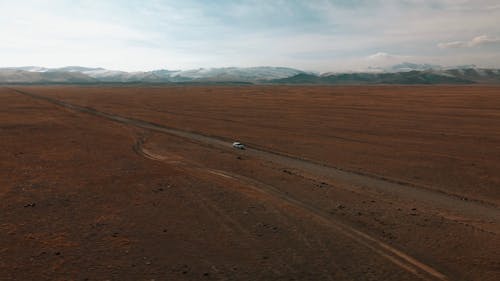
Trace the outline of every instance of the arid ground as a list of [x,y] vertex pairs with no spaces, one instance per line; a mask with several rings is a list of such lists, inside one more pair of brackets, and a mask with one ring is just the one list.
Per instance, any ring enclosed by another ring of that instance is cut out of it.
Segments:
[[[0,89],[0,280],[493,280],[500,280],[500,86],[351,86],[347,87],[305,86],[183,86],[145,87],[9,86]],[[231,148],[233,140],[247,144],[245,151]]]

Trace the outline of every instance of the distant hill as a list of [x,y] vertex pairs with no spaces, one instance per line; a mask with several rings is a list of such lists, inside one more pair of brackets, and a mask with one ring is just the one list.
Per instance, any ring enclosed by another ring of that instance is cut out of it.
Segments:
[[285,78],[293,76],[304,72],[300,70],[282,67],[252,67],[246,68],[228,67],[226,68],[217,68],[201,69],[182,71],[172,73],[171,76],[173,79],[178,78],[187,78],[200,81],[232,81],[253,82],[261,80],[268,80]]
[[5,84],[34,84],[57,83],[72,83],[76,84],[87,83],[95,83],[99,82],[98,80],[82,73],[78,72],[61,72],[57,71],[51,72],[33,72],[22,70],[0,70],[0,83]]
[[302,73],[294,76],[281,79],[270,80],[269,83],[278,84],[339,84],[343,85],[350,84],[463,84],[486,83],[493,83],[500,84],[500,70],[492,69],[458,69],[436,70],[431,69],[420,71],[415,70],[403,72],[358,73],[343,73],[318,75]]
[[500,83],[500,69],[491,69],[469,68],[463,68],[459,69],[450,69],[437,72],[442,75],[446,75],[452,77],[471,80],[477,83]]
[[48,83],[85,84],[108,83],[219,83],[288,84],[325,84],[329,85],[344,84],[449,84],[500,83],[500,69],[482,69],[473,67],[465,68],[446,68],[439,66],[427,64],[420,64],[404,63],[376,72],[328,73],[318,74],[291,68],[281,67],[257,67],[239,68],[235,67],[217,68],[204,68],[189,70],[168,70],[164,69],[141,72],[130,72],[75,66],[56,68],[48,68],[35,66],[0,68],[0,84],[44,84]]
[[419,64],[407,62],[403,62],[403,63],[398,64],[388,67],[387,70],[389,72],[403,72],[416,71],[435,70],[439,70],[443,68],[442,66],[430,64]]
[[41,67],[30,66],[26,67],[20,67],[0,68],[0,83],[106,83],[154,83],[211,82],[239,82],[252,83],[284,78],[303,73],[303,71],[295,69],[283,67],[257,67],[239,68],[235,67],[217,68],[204,68],[180,71],[181,70],[164,70],[166,69],[142,72],[130,72],[110,70],[99,68],[91,68],[74,66],[59,68],[47,68]]

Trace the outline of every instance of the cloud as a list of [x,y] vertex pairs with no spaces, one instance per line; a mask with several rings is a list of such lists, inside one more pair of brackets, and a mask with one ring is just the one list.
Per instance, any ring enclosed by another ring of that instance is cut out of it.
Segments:
[[500,38],[496,37],[491,37],[486,35],[483,35],[475,37],[469,41],[456,41],[440,43],[439,42],[438,47],[443,49],[456,48],[471,48],[495,44],[500,44]]
[[454,41],[452,42],[446,42],[440,43],[439,42],[438,47],[442,49],[455,48],[464,48],[468,46],[468,42],[460,41]]
[[396,56],[383,52],[380,52],[373,54],[369,56],[368,57],[369,60],[385,60],[394,59],[395,57]]
[[385,69],[391,66],[402,63],[406,61],[414,61],[419,58],[411,56],[405,55],[393,54],[385,52],[378,52],[371,55],[365,57],[365,61],[366,65],[364,66],[369,70],[367,71],[380,70]]
[[[500,5],[498,0],[317,0],[313,1],[221,0],[208,1],[198,0],[110,0],[106,1],[90,0],[81,1],[59,0],[48,1],[36,0],[10,1],[0,0],[0,32],[2,39],[0,46],[0,66],[39,65],[52,67],[81,64],[134,71],[158,68],[183,69],[202,67],[271,65],[281,65],[317,71],[346,70],[372,65],[391,65],[406,61],[422,63],[434,62],[445,65],[470,64],[500,66],[499,51],[490,46],[498,43],[499,31]],[[457,54],[456,47],[469,52]]]
[[469,43],[470,46],[474,47],[483,45],[494,44],[500,43],[500,38],[495,37],[491,37],[484,35],[480,36],[479,36],[472,39]]
[[366,57],[369,61],[380,62],[394,62],[412,59],[412,57],[410,56],[403,55],[391,54],[384,52],[377,52],[377,53],[370,55]]

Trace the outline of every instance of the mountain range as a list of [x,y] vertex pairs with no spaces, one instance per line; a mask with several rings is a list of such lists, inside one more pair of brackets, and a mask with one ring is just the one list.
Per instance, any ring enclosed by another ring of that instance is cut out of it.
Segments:
[[385,72],[345,73],[330,73],[319,75],[305,73],[301,73],[294,76],[281,79],[275,79],[270,82],[280,84],[354,84],[443,84],[475,84],[477,83],[500,84],[500,70],[496,69],[489,69],[467,68],[465,69],[454,69],[436,70],[432,69],[424,70],[415,70],[399,72]]
[[438,65],[405,63],[383,68],[370,68],[366,71],[342,73],[314,73],[286,67],[256,67],[240,68],[236,67],[214,68],[204,68],[189,70],[168,70],[164,69],[151,71],[135,72],[130,72],[75,66],[56,68],[49,68],[32,66],[22,67],[10,67],[0,68],[0,84],[92,84],[115,83],[238,83],[265,84],[463,84],[486,83],[500,84],[500,69],[481,69],[473,65],[454,67],[443,67]]

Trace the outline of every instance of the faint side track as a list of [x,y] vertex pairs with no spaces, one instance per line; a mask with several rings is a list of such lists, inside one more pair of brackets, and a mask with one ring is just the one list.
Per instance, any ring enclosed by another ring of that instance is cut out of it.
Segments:
[[377,254],[385,258],[394,264],[407,271],[424,280],[449,280],[447,276],[430,266],[379,240],[371,236],[348,225],[335,220],[326,212],[311,205],[298,200],[279,190],[274,187],[250,178],[218,170],[210,170],[209,168],[208,172],[225,178],[234,180],[246,184],[246,186],[285,202],[290,205],[297,207],[308,213],[324,224],[343,234],[358,243],[368,248]]

